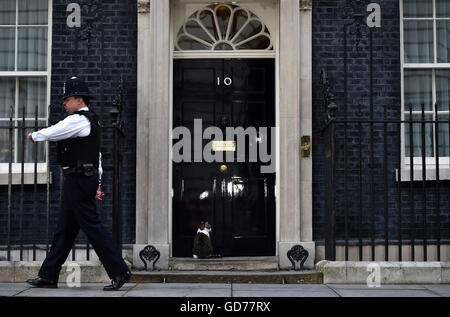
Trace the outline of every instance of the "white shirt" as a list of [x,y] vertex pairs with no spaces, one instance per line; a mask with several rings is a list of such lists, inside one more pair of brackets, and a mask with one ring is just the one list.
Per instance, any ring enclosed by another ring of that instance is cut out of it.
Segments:
[[[81,115],[77,114],[68,115],[64,120],[60,121],[56,124],[51,126],[32,133],[33,140],[37,142],[42,141],[58,141],[74,137],[85,137],[89,135],[91,130],[90,123],[86,116]],[[87,111],[90,109],[88,107],[84,107],[78,110],[82,111]]]
[[[37,142],[44,141],[58,141],[70,138],[77,137],[85,137],[89,135],[91,131],[91,127],[89,119],[85,115],[73,114],[68,116],[54,125],[51,126],[32,133],[31,136],[33,140]],[[101,157],[101,153],[99,153],[99,177],[101,180],[102,172]],[[88,107],[84,107],[79,109],[81,111],[87,111],[90,109]]]

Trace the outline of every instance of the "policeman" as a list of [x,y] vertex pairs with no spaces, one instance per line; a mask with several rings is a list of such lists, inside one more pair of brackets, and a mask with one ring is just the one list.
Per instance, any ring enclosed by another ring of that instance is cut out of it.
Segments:
[[58,141],[58,163],[62,166],[64,173],[64,190],[59,219],[59,226],[54,236],[51,248],[39,271],[37,278],[28,280],[27,283],[37,287],[46,288],[56,288],[61,267],[68,256],[79,230],[83,230],[98,256],[111,280],[111,285],[105,286],[104,291],[117,290],[131,279],[131,274],[111,238],[102,226],[97,214],[95,198],[101,200],[103,196],[99,182],[101,175],[101,159],[99,139],[99,128],[98,117],[87,106],[91,97],[86,83],[78,77],[71,77],[64,85],[63,105],[68,115],[65,119],[50,127],[29,134],[28,139],[33,143],[44,141]]

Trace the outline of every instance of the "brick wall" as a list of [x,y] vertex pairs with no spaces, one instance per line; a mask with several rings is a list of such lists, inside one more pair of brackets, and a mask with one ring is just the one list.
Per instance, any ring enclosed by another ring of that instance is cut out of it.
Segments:
[[[109,114],[112,102],[116,94],[121,76],[123,76],[123,85],[125,94],[123,108],[126,137],[122,143],[122,201],[122,234],[124,243],[133,243],[135,236],[135,159],[136,149],[135,145],[136,133],[137,29],[137,2],[133,0],[122,1],[116,0],[100,1],[101,5],[97,17],[102,17],[94,26],[90,48],[87,40],[78,42],[78,53],[76,49],[76,29],[67,27],[66,22],[67,14],[66,10],[67,4],[74,1],[55,0],[53,8],[52,93],[52,104],[59,106],[59,99],[64,81],[68,75],[76,72],[88,82],[91,90],[96,95],[90,104],[100,116],[104,126],[111,126],[111,118]],[[102,183],[105,194],[105,198],[100,206],[100,213],[104,224],[110,229],[112,221],[112,178],[113,128],[103,128],[101,148],[103,156],[103,165],[104,175]],[[87,23],[85,16],[88,12],[82,11],[82,26]],[[103,30],[103,74],[102,71],[102,35]],[[104,97],[102,101],[101,96],[102,85]]]

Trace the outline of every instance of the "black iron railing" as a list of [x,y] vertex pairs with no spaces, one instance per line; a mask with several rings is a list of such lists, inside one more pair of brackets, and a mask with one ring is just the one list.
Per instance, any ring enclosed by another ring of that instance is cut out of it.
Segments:
[[[440,260],[442,242],[448,245],[450,238],[450,188],[449,175],[450,167],[448,141],[442,142],[441,137],[450,140],[450,110],[435,104],[433,115],[427,118],[424,105],[405,105],[404,118],[387,118],[387,107],[384,106],[383,118],[377,120],[363,116],[360,104],[355,116],[342,119],[336,116],[337,108],[333,92],[324,70],[322,71],[323,100],[326,113],[322,133],[325,149],[324,171],[326,220],[325,245],[326,259],[336,260],[336,248],[341,244],[344,248],[344,260],[349,260],[349,247],[358,246],[358,259],[363,260],[363,247],[370,246],[370,257],[364,260],[376,260],[376,245],[384,246],[384,260],[388,261],[393,255],[389,253],[393,245],[397,248],[396,260],[417,260],[415,252],[418,246],[423,249],[421,258],[426,261],[430,258]],[[401,258],[405,246],[410,248],[410,259]],[[429,256],[429,246],[433,246],[436,254]],[[416,117],[412,116],[415,108]]]

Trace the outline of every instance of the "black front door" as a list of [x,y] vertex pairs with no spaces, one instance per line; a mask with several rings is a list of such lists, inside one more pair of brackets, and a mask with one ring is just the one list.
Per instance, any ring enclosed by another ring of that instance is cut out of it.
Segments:
[[[180,136],[173,140],[174,148],[173,154],[183,155],[183,160],[174,159],[173,168],[173,257],[191,257],[193,242],[200,221],[207,221],[212,224],[212,239],[215,252],[227,256],[256,256],[275,255],[275,170],[264,171],[260,167],[275,163],[274,141],[271,128],[275,126],[275,79],[273,59],[183,59],[174,61],[174,99],[173,123],[174,131],[182,127],[189,133],[191,140],[184,140]],[[212,140],[218,140],[217,135],[204,135],[209,127],[221,130],[224,142],[216,142],[212,145]],[[204,152],[214,154],[214,159],[207,158]],[[244,138],[239,139],[238,132],[245,131]],[[190,141],[190,154],[189,147],[179,146]],[[226,136],[230,129],[236,133]],[[245,151],[239,151],[244,143]],[[259,153],[268,153],[265,158]],[[208,144],[214,147],[208,151]]]

